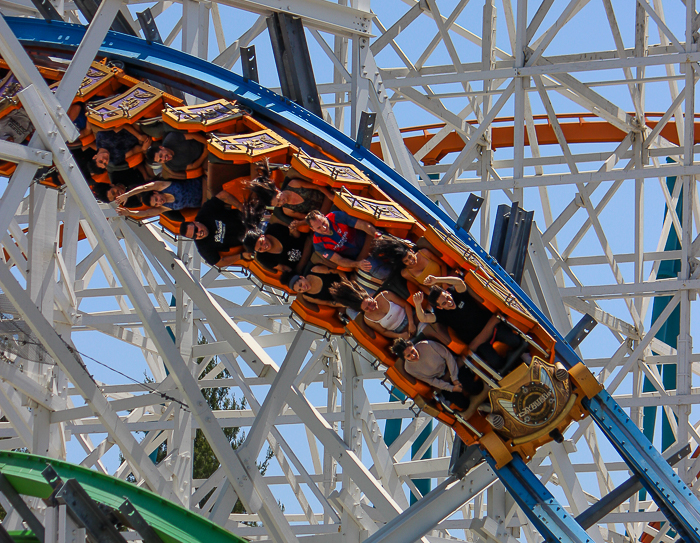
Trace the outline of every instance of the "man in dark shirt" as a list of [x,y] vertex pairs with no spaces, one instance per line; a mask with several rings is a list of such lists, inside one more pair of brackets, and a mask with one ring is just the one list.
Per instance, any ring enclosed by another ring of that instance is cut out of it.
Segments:
[[[497,371],[504,365],[505,361],[495,350],[492,344],[496,341],[503,343],[511,348],[518,348],[522,342],[521,338],[507,325],[482,305],[483,300],[467,288],[466,284],[459,277],[440,277],[428,276],[423,283],[432,287],[427,298],[434,309],[432,313],[426,313],[422,310],[423,292],[416,293],[413,298],[418,318],[421,322],[436,323],[452,328],[459,339],[468,344],[469,348]],[[447,289],[440,288],[439,283],[448,285]]]
[[171,173],[179,174],[183,174],[188,170],[199,168],[207,157],[208,153],[206,146],[206,139],[199,134],[185,133],[177,131],[173,131],[166,134],[161,144],[152,146],[147,155],[148,162],[155,162],[164,164]]
[[247,251],[255,254],[255,259],[264,267],[271,270],[300,273],[310,256],[311,243],[308,234],[301,234],[297,232],[291,232],[285,224],[273,223],[268,226],[264,233],[258,229],[248,231],[244,238],[243,243]]
[[97,151],[92,160],[98,168],[104,170],[108,165],[113,166],[118,166],[124,164],[129,157],[144,150],[147,143],[150,143],[150,138],[137,132],[133,127],[126,125],[120,129],[99,131],[95,136],[95,142]]
[[243,214],[238,210],[231,207],[236,205],[235,198],[225,191],[221,191],[213,198],[204,203],[193,222],[183,222],[180,228],[180,235],[194,239],[196,246],[204,261],[213,266],[224,267],[231,265],[239,259],[240,254],[223,256],[219,254],[241,245],[246,229]]

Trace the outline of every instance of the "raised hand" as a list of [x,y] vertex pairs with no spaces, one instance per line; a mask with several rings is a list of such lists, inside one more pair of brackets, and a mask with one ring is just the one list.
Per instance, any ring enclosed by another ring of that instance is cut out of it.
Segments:
[[432,286],[436,284],[437,283],[437,279],[434,275],[429,275],[424,279],[423,284],[427,286]]

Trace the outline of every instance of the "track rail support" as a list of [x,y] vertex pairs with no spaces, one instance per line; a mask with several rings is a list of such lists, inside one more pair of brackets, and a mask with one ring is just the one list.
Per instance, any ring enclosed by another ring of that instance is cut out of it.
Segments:
[[267,24],[283,95],[323,119],[320,99],[316,84],[303,25],[301,19],[284,13],[275,12],[267,20]]
[[148,43],[164,44],[162,38],[156,24],[155,19],[149,7],[143,11],[136,14],[145,38]]
[[43,525],[29,508],[22,498],[9,481],[4,475],[0,473],[0,491],[8,500],[16,511],[40,541],[44,541],[45,530]]
[[254,45],[247,47],[241,47],[240,50],[242,66],[242,74],[244,78],[255,83],[259,83],[258,69],[257,64],[257,59]]
[[69,479],[63,485],[56,496],[58,501],[64,503],[75,517],[82,523],[90,537],[101,543],[125,543],[125,540],[103,512],[97,503],[91,499],[87,493],[75,479]]
[[[603,519],[608,514],[629,498],[644,487],[638,476],[633,476],[576,517],[576,521],[586,530]],[[691,451],[690,445],[687,445],[667,459],[670,466],[673,466],[688,455]]]
[[590,314],[585,314],[566,336],[565,339],[573,349],[576,349],[581,343],[590,333],[597,324],[597,322]]
[[154,530],[134,507],[128,499],[124,499],[126,500],[119,506],[118,511],[123,515],[130,526],[139,533],[144,543],[163,543],[162,540]]
[[361,146],[367,149],[371,148],[372,138],[374,133],[376,120],[376,113],[366,111],[362,111],[358,127],[356,141],[356,146]]
[[512,461],[500,469],[496,469],[496,461],[485,451],[481,451],[485,458],[513,498],[543,537],[545,541],[567,541],[573,543],[594,543],[594,541],[576,521],[554,497],[518,455],[514,455]]
[[480,197],[473,193],[471,193],[468,198],[457,220],[456,225],[467,233],[469,232],[479,212],[484,201],[484,198]]
[[628,416],[607,391],[603,390],[590,400],[584,400],[584,405],[589,411],[593,419],[632,471],[638,477],[657,505],[660,511],[664,514],[680,537],[687,543],[700,543],[700,503],[698,499]]

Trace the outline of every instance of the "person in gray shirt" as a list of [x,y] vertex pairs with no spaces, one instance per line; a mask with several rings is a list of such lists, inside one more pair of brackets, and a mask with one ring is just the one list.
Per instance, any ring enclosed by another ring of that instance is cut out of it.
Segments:
[[450,402],[456,405],[467,419],[473,415],[480,404],[487,398],[488,390],[469,368],[463,364],[461,357],[458,361],[450,350],[441,343],[431,340],[425,340],[414,343],[398,337],[390,348],[393,354],[404,359],[404,368],[408,374],[442,391],[442,395]]

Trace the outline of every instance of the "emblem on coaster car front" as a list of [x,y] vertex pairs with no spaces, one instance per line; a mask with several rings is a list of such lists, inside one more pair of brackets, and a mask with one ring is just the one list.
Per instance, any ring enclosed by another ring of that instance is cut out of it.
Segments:
[[503,416],[505,423],[498,433],[507,438],[516,438],[530,434],[555,422],[566,407],[571,394],[571,388],[568,376],[562,381],[555,379],[555,366],[535,356],[528,368],[523,364],[501,382],[501,388],[492,390],[489,394],[493,413]]

